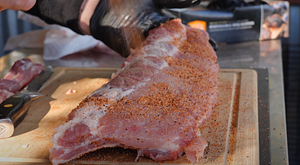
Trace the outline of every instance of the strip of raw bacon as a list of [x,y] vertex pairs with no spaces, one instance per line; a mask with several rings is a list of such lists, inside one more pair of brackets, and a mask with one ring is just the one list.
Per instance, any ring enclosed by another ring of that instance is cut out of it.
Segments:
[[67,162],[89,152],[102,148],[119,146],[138,150],[137,158],[144,155],[156,161],[171,160],[177,159],[185,152],[189,160],[194,163],[202,156],[207,143],[202,137],[198,128],[209,118],[216,102],[218,73],[219,69],[215,52],[208,42],[209,38],[207,32],[187,27],[178,20],[174,20],[163,24],[150,32],[142,47],[132,51],[120,70],[114,74],[111,80],[80,103],[78,107],[71,112],[66,123],[56,128],[54,134],[51,138],[53,145],[50,151],[50,159],[54,165]]
[[34,63],[29,59],[22,59],[17,61],[16,61],[11,69],[5,76],[3,79],[0,79],[0,93],[1,91],[0,99],[0,103],[2,102],[13,94],[18,92],[22,89],[35,77],[41,72],[45,69],[44,68],[43,65]]

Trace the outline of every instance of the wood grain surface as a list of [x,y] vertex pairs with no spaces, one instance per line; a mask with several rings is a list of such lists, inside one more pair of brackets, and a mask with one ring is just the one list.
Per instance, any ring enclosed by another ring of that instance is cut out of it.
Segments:
[[[50,138],[53,133],[54,128],[64,123],[69,112],[73,109],[86,97],[105,83],[109,81],[111,74],[117,70],[113,69],[87,68],[55,68],[55,72],[48,82],[46,82],[40,91],[44,96],[32,102],[27,114],[24,119],[16,128],[12,137],[5,139],[0,139],[0,165],[5,164],[9,165],[18,164],[51,164],[49,160],[49,149],[52,144]],[[198,164],[205,164],[209,165],[214,164],[247,164],[252,165],[259,164],[259,140],[257,101],[257,75],[255,71],[244,69],[221,69],[219,76],[219,87],[218,100],[211,118],[200,128],[203,137],[209,144],[205,151],[204,157],[199,160]],[[159,164],[145,157],[141,157],[138,162],[134,162],[137,151],[119,148],[108,148],[89,153],[68,163],[71,164]],[[160,164],[192,164],[187,161],[185,154],[175,161],[165,161]],[[71,90],[71,94],[66,93]]]

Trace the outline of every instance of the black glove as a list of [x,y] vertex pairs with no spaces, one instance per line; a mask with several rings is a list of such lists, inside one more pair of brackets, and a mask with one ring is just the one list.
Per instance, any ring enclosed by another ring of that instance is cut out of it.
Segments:
[[68,27],[77,33],[82,34],[80,29],[78,25],[79,19],[78,21],[80,9],[83,2],[83,0],[37,0],[37,1],[33,8],[27,11],[26,12],[26,13],[37,16],[49,24],[58,24],[63,26]]
[[[97,6],[93,15],[90,21],[90,31],[92,36],[104,42],[108,46],[126,58],[130,53],[130,48],[134,48],[140,44],[144,37],[148,35],[149,30],[159,26],[160,24],[168,21],[175,18],[172,14],[167,14],[163,8],[178,7],[187,7],[199,4],[201,0],[137,0],[116,0],[112,1],[108,0],[101,0]],[[113,3],[117,1],[117,4]]]

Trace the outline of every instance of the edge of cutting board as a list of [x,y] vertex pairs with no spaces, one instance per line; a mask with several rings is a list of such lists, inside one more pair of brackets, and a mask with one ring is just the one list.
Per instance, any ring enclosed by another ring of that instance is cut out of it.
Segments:
[[[238,165],[240,164],[247,165],[245,164],[254,165],[260,165],[259,158],[259,132],[258,109],[258,93],[257,88],[258,90],[257,77],[257,71],[250,69],[221,69],[222,72],[241,72],[241,78],[239,82],[245,82],[240,84],[239,95],[238,116],[236,132],[235,136],[241,138],[236,138],[237,140],[235,143],[236,146],[234,154],[232,156],[233,161],[228,164],[234,164]],[[254,97],[248,97],[252,95]]]

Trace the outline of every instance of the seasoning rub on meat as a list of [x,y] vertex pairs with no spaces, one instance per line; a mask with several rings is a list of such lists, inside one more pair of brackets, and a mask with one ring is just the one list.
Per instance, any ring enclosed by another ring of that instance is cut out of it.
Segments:
[[217,85],[219,68],[215,52],[208,41],[209,37],[206,32],[183,25],[179,19],[170,21],[151,31],[141,47],[132,51],[120,70],[115,73],[111,81],[101,87],[80,103],[78,107],[71,112],[66,123],[56,128],[54,134],[51,138],[53,145],[50,151],[50,159],[53,164],[65,163],[84,154],[101,148],[114,147],[118,146],[137,150],[136,162],[140,156],[146,156],[156,161],[173,160],[185,153],[190,161],[194,163],[202,156],[207,144],[202,137],[198,127],[204,123],[210,116],[216,102],[217,92]]

